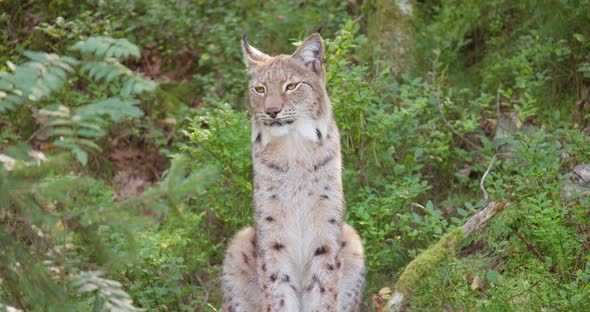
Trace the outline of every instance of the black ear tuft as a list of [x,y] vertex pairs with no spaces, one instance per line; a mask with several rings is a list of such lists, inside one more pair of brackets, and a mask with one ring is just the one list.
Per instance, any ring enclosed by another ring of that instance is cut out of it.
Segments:
[[263,62],[271,58],[271,57],[264,53],[249,45],[247,38],[247,34],[245,31],[242,36],[242,43],[241,41],[242,50],[245,62],[248,67],[256,65],[261,62]]
[[323,27],[323,25],[319,27],[316,31],[316,33],[320,34]]

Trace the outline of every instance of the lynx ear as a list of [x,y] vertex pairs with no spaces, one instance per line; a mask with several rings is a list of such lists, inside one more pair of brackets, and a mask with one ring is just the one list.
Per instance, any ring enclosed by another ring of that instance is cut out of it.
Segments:
[[324,51],[323,42],[321,37],[319,33],[314,33],[305,40],[293,54],[292,56],[300,60],[303,65],[310,68],[319,75],[323,65],[323,57]]
[[271,58],[270,56],[249,45],[247,39],[246,33],[244,33],[241,42],[242,50],[245,62],[247,67],[250,67],[254,65],[258,65],[266,61]]

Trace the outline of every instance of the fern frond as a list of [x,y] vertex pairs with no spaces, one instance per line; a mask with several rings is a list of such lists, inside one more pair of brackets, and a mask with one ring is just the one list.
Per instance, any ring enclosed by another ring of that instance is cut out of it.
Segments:
[[136,106],[140,101],[134,100],[124,100],[118,97],[112,97],[92,104],[84,105],[78,108],[72,113],[70,109],[64,106],[60,106],[54,110],[42,109],[40,113],[50,117],[50,120],[46,122],[44,126],[49,129],[46,134],[54,139],[53,144],[58,147],[64,148],[70,151],[80,163],[84,165],[87,163],[89,151],[100,151],[100,147],[91,140],[106,136],[107,132],[104,129],[109,120],[113,122],[119,121],[125,118],[143,117],[143,111]]
[[86,73],[92,79],[98,82],[104,79],[105,82],[111,82],[118,78],[122,78],[123,85],[121,91],[121,95],[127,97],[131,95],[140,94],[144,92],[151,92],[155,90],[156,84],[152,81],[144,78],[121,64],[116,59],[108,58],[102,61],[93,61],[85,63],[81,68],[82,72]]
[[103,61],[90,61],[84,64],[81,68],[82,72],[86,73],[92,79],[96,81],[100,81],[104,78],[105,82],[110,82],[114,80],[114,78],[118,77],[122,75],[128,76],[134,73],[126,67],[121,64],[115,59],[110,58]]
[[73,66],[77,65],[78,61],[74,58],[61,56],[54,54],[39,52],[25,51],[24,54],[30,61],[13,68],[12,72],[0,72],[0,113],[13,110],[28,100],[33,101],[38,101],[61,89],[67,78],[67,74],[74,71]]
[[82,165],[86,165],[88,161],[88,153],[83,149],[79,146],[78,141],[73,138],[59,138],[61,139],[56,139],[53,143],[54,146],[60,147],[69,150],[74,156]]
[[136,59],[140,57],[140,52],[137,46],[133,44],[126,39],[123,38],[119,39],[101,36],[94,37],[90,37],[85,40],[79,41],[69,49],[79,51],[83,56],[101,60],[108,58],[125,59],[132,57]]
[[150,92],[155,91],[156,85],[153,81],[145,79],[141,77],[137,76],[131,76],[125,83],[121,91],[122,96],[136,95],[140,94],[144,92]]
[[112,97],[93,104],[86,105],[78,109],[77,112],[80,116],[86,116],[105,115],[109,116],[112,121],[118,121],[124,118],[131,117],[139,117],[143,116],[143,111],[136,106],[140,101],[134,100],[124,100],[118,97]]
[[123,292],[121,283],[108,279],[102,277],[103,273],[99,271],[89,271],[87,272],[81,272],[78,276],[74,277],[72,285],[76,288],[80,294],[95,293],[95,301],[93,309],[95,311],[113,311],[130,312],[143,311],[145,310],[133,306],[133,301],[129,295],[124,290]]

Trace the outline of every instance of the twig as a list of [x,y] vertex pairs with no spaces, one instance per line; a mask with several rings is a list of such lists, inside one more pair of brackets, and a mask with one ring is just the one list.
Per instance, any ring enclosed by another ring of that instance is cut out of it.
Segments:
[[485,172],[480,181],[480,189],[482,190],[484,199],[487,203],[488,199],[488,193],[486,189],[485,188],[484,183],[486,178],[494,164],[496,160],[497,156],[497,154],[495,154],[492,158]]
[[193,274],[193,275],[199,284],[203,287],[205,291],[205,295],[202,301],[204,302],[202,303],[207,303],[208,306],[209,304],[208,302],[210,294],[210,290],[207,286],[199,276],[198,274]]
[[[590,249],[590,227],[585,226],[573,219],[571,215],[573,213],[569,210],[565,215],[566,218],[569,222],[577,227],[577,231],[580,236],[584,233],[587,234],[586,237],[582,238],[583,239],[582,244],[583,250],[579,253],[583,255],[587,254]],[[577,271],[578,268],[580,263],[581,258],[579,254],[578,256],[576,256],[576,261],[572,269],[572,273],[573,272]]]
[[41,127],[34,132],[26,141],[26,143],[28,143],[36,136],[42,131],[48,129],[46,128],[48,127],[44,126],[42,127]]
[[545,263],[546,259],[545,256],[540,253],[537,249],[535,245],[529,242],[517,231],[513,231],[517,237],[521,240],[522,243],[524,243],[527,249],[528,250],[532,252],[538,259],[544,263]]
[[571,211],[568,211],[565,215],[566,218],[569,222],[577,227],[578,234],[586,233],[588,236],[584,240],[582,243],[583,244],[582,246],[586,252],[587,251],[590,250],[590,227],[584,225],[579,222],[578,222],[572,218],[571,213],[572,215]]
[[[362,14],[360,15],[353,20],[352,23],[355,24],[359,22],[363,19],[363,15]],[[335,32],[334,33],[335,36],[337,36],[341,34],[342,34],[343,30],[342,28],[340,29],[339,29]]]
[[361,14],[352,21],[353,24],[356,23],[360,22],[362,20],[363,16],[362,14]]
[[496,107],[497,119],[498,125],[500,122],[501,115],[500,108],[500,91],[502,87],[502,84],[500,84],[497,91],[496,103]]
[[380,167],[381,165],[379,161],[379,157],[377,156],[376,145],[376,139],[373,139],[372,144],[372,150],[373,152],[374,160],[377,166]]
[[463,226],[463,232],[465,237],[469,237],[473,232],[487,225],[488,221],[497,214],[505,209],[509,204],[505,201],[494,202],[496,201],[490,201],[476,213],[467,220]]
[[446,125],[452,132],[470,145],[476,149],[480,150],[480,147],[456,131],[454,127],[450,123],[447,119],[442,110],[442,105],[440,99],[440,83],[437,83],[436,78],[436,62],[438,59],[438,55],[433,62],[432,71],[432,82],[436,89],[436,105],[439,112],[443,120]]
[[584,185],[587,185],[590,181],[586,181],[586,179],[584,179],[584,177],[577,172],[575,171],[577,170],[571,170],[572,173],[576,176],[582,181]]
[[456,131],[454,128],[446,118],[442,110],[442,106],[438,100],[437,101],[437,107],[440,114],[444,122],[451,131],[474,148],[476,149],[480,149],[480,147],[476,144],[472,142],[468,139]]
[[415,206],[419,207],[420,208],[421,208],[426,211],[426,208],[422,205],[418,203],[414,203],[414,202],[410,204],[410,207],[413,208]]
[[528,289],[514,295],[508,298],[508,301],[520,296],[524,295],[523,294],[528,292],[533,288],[539,284],[541,280],[538,280],[534,282]]

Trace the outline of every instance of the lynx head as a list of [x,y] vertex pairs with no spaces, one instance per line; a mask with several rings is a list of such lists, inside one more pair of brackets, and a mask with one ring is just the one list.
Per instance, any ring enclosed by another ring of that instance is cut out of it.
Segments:
[[253,122],[253,140],[259,139],[262,134],[264,142],[290,134],[297,135],[316,141],[321,134],[326,132],[327,124],[331,118],[331,105],[325,87],[325,70],[322,62],[324,49],[322,40],[319,34],[315,33],[306,39],[295,51],[292,55],[286,55],[270,56],[249,45],[244,34],[242,41],[242,49],[247,68],[251,78],[249,85],[250,89],[250,98]]

